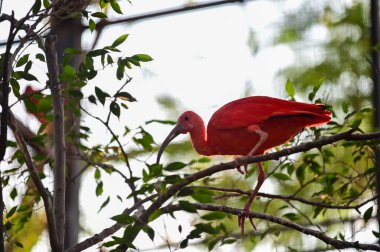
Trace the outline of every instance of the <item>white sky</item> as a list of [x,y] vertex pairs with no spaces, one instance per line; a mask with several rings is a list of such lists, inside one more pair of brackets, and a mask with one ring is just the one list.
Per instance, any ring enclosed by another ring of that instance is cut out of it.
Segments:
[[[127,55],[146,53],[153,57],[154,61],[144,64],[141,69],[137,68],[130,73],[134,80],[126,88],[139,102],[130,104],[130,108],[119,120],[112,120],[114,128],[122,130],[125,123],[131,128],[136,127],[151,119],[172,119],[157,105],[156,98],[162,95],[171,95],[180,101],[184,108],[193,110],[201,115],[206,121],[217,108],[230,101],[242,97],[246,86],[250,85],[253,95],[267,95],[281,97],[285,83],[275,82],[275,73],[280,69],[292,63],[293,57],[291,50],[285,46],[270,47],[273,25],[280,20],[282,16],[278,6],[291,9],[302,1],[292,1],[292,4],[284,4],[278,1],[251,1],[243,5],[236,4],[168,16],[130,24],[126,24],[110,27],[103,32],[98,46],[109,45],[123,33],[131,34],[125,44],[119,48]],[[104,192],[102,197],[95,197],[95,185],[92,172],[85,175],[82,181],[81,200],[81,209],[85,215],[81,222],[85,229],[91,232],[98,232],[114,223],[109,218],[122,212],[125,206],[116,199],[115,192],[123,197],[126,187],[123,181],[116,175],[109,176],[104,174]],[[167,8],[183,2],[166,0],[156,1],[139,0],[129,5],[127,1],[122,1],[123,10],[129,15],[133,15]],[[119,86],[114,75],[107,72],[100,75],[85,89],[85,93],[93,92],[95,84],[113,93]],[[187,235],[190,229],[190,217],[186,214],[175,214],[182,220],[188,220],[181,224],[185,230],[180,234],[176,231],[169,233],[172,240],[179,241]],[[164,139],[171,127],[155,124],[147,127],[158,143]],[[108,141],[109,135],[104,127],[93,125],[92,129],[94,136],[90,141],[100,143]],[[249,29],[254,30],[260,51],[253,56],[248,46]],[[152,243],[146,235],[142,235],[136,240],[138,248],[152,248],[161,242]],[[97,210],[108,195],[112,195],[112,207],[105,208],[98,215]],[[15,9],[14,1],[4,1],[3,12],[10,13],[9,9]],[[0,41],[5,39],[8,29],[0,23]],[[27,4],[17,5],[16,17],[22,15]],[[45,238],[34,251],[47,251]],[[163,222],[161,218],[152,225],[155,229],[162,230]],[[91,34],[87,33],[83,37],[85,48],[91,40]],[[257,247],[257,251],[274,249],[269,244]],[[167,218],[164,223],[168,226],[175,225],[175,231],[178,223]],[[103,115],[101,107],[96,108],[88,106],[97,115]],[[224,246],[217,251],[230,251],[232,246]],[[25,120],[32,121],[33,127],[38,124],[29,117]],[[268,184],[261,191],[270,192]],[[17,109],[23,115],[21,104]],[[84,121],[92,123],[88,118],[84,117]],[[90,234],[84,234],[82,238],[86,238]],[[86,251],[95,251],[94,247]],[[194,251],[192,248],[182,251]],[[187,139],[181,136],[180,140]]]

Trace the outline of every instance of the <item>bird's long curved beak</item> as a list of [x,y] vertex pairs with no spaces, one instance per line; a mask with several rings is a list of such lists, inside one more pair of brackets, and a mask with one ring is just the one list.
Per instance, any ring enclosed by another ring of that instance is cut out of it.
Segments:
[[165,149],[173,139],[183,132],[183,129],[181,125],[177,124],[172,130],[163,142],[159,150],[157,155],[157,159],[156,163],[158,164],[160,160],[162,154]]

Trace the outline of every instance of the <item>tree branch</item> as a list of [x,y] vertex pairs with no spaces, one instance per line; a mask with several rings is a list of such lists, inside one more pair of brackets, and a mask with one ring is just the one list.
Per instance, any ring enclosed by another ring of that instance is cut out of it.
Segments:
[[[195,181],[213,175],[213,174],[227,170],[235,169],[236,165],[236,161],[231,161],[231,162],[214,165],[208,168],[195,173],[187,177],[185,177],[183,182],[175,184],[167,188],[165,192],[159,195],[152,203],[149,208],[137,216],[138,220],[133,225],[135,226],[131,229],[135,233],[128,234],[131,238],[130,242],[132,243],[135,238],[142,228],[148,221],[149,216],[158,209],[169,199],[186,186]],[[352,129],[345,132],[322,138],[312,142],[308,142],[292,147],[284,149],[280,151],[252,157],[247,157],[239,159],[239,163],[243,165],[270,160],[276,160],[282,157],[297,153],[304,152],[314,148],[320,148],[326,145],[343,140],[350,141],[369,140],[380,139],[380,131],[366,134],[353,134],[354,130]],[[111,235],[110,228],[108,228],[86,240],[86,244],[82,244],[80,245],[82,249],[88,248],[100,241]],[[80,250],[74,250],[75,246],[74,245],[73,250],[66,250],[71,252]],[[127,249],[126,247],[122,247],[122,249]],[[271,216],[265,215],[269,218]],[[113,230],[115,232],[119,229]]]
[[[369,199],[364,201],[361,203],[354,205],[345,204],[343,205],[333,205],[321,202],[310,201],[303,198],[292,195],[278,195],[274,194],[262,193],[258,192],[256,197],[263,197],[273,199],[280,199],[286,201],[297,201],[309,205],[316,206],[324,208],[333,209],[353,209],[360,213],[359,208],[372,201],[376,200],[377,196],[374,196]],[[250,191],[246,191],[236,188],[223,188],[207,186],[189,186],[188,188],[192,189],[193,188],[200,188],[217,191],[233,193],[234,194],[229,194],[224,196],[229,196],[231,197],[243,195],[250,196]]]
[[22,154],[31,177],[37,189],[43,200],[48,224],[48,229],[50,241],[51,246],[53,251],[58,251],[59,246],[54,215],[53,208],[52,198],[50,194],[41,181],[30,155],[27,145],[23,136],[20,132],[14,120],[14,117],[10,113],[9,121],[9,125],[12,130],[14,136]]
[[59,78],[59,69],[56,49],[55,48],[55,44],[57,40],[57,36],[51,35],[46,38],[46,61],[48,68],[48,72],[49,78],[48,85],[51,91],[53,105],[54,125],[53,129],[54,129],[53,137],[54,143],[54,156],[55,160],[54,179],[54,197],[53,202],[56,227],[59,245],[59,251],[63,251],[65,228],[65,169],[66,151],[65,146],[64,123],[64,117],[63,98],[61,92],[61,86]]
[[[103,230],[100,233],[96,234],[89,238],[66,250],[64,251],[67,252],[79,252],[84,250],[102,241],[106,238],[113,234],[123,227],[124,227],[124,225],[117,223],[110,227]],[[137,209],[138,209],[145,203],[157,197],[157,194],[154,194],[136,202],[133,207],[124,211],[123,214],[130,214]]]
[[[356,242],[352,242],[337,240],[325,235],[324,233],[310,228],[305,227],[293,222],[288,221],[284,219],[267,214],[254,212],[250,212],[250,217],[253,218],[265,220],[296,230],[307,235],[310,235],[325,242],[325,243],[335,247],[337,249],[356,248],[356,249],[380,251],[380,246],[373,244],[367,244]],[[238,216],[244,214],[245,210],[241,209],[233,208],[225,206],[218,206],[206,204],[194,203],[193,204],[196,208],[200,210],[215,211],[219,211]],[[176,211],[182,210],[180,205],[170,205],[162,208],[161,209],[163,213],[168,213]]]
[[[104,121],[100,118],[91,114],[81,106],[79,105],[81,110],[91,117],[97,120],[103,124],[108,130],[117,143],[124,158],[128,169],[130,179],[131,178],[133,178],[133,174],[132,170],[130,166],[128,155],[125,151],[121,143],[116,135],[108,124],[108,123]],[[136,193],[135,194],[136,190],[133,180],[129,179],[126,181],[132,192],[134,202],[137,202],[138,200]],[[127,81],[126,85],[128,83]]]

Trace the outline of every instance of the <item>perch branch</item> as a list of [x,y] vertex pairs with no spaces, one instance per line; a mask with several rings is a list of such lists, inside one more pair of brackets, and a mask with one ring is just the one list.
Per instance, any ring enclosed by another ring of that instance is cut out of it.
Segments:
[[[247,157],[239,159],[239,163],[243,165],[270,160],[276,160],[282,157],[297,153],[304,152],[314,148],[320,148],[326,145],[343,140],[350,141],[369,140],[380,139],[380,132],[377,132],[365,134],[353,134],[354,130],[348,130],[348,131],[327,137],[322,138],[312,142],[308,142],[292,147],[284,149],[280,151],[252,157]],[[134,224],[134,233],[129,235],[131,238],[130,242],[134,242],[133,241],[142,228],[148,221],[149,216],[158,209],[169,199],[186,186],[195,181],[226,170],[235,169],[236,164],[235,160],[230,162],[215,165],[186,177],[183,182],[175,184],[167,188],[167,189],[164,193],[159,195],[146,211],[144,211],[137,217],[139,221]],[[109,232],[102,232],[106,230],[110,232],[109,227],[101,232],[86,240],[86,244],[80,243],[69,250],[71,252],[81,250],[76,250],[76,246],[79,246],[84,249],[94,245],[111,235]],[[119,229],[113,229],[115,233]],[[127,250],[126,246],[121,249]]]

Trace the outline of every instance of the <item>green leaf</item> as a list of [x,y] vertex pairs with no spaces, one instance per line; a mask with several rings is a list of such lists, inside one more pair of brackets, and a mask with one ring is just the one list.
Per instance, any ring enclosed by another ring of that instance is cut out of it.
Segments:
[[38,81],[38,79],[33,75],[32,74],[21,71],[16,71],[18,72],[13,72],[21,78],[26,80],[29,81]]
[[185,239],[181,241],[180,244],[180,248],[186,248],[188,245],[188,239]]
[[145,226],[144,226],[143,230],[148,236],[152,241],[154,240],[155,232],[152,228],[147,225]]
[[120,92],[116,94],[115,93],[115,97],[120,99],[128,101],[133,102],[137,101],[132,95],[127,92]]
[[116,76],[118,80],[121,80],[124,76],[125,66],[125,62],[122,60],[118,60],[117,65],[118,65],[117,67]]
[[169,171],[176,171],[181,169],[187,166],[187,164],[180,162],[175,162],[168,164],[164,169],[164,170]]
[[313,92],[316,93],[317,93],[323,83],[326,79],[327,78],[323,77],[321,78],[317,81],[313,87]]
[[127,62],[129,62],[136,66],[140,66],[139,67],[141,66],[140,62],[136,57],[135,59],[132,55],[132,57],[128,57],[126,58]]
[[24,248],[22,243],[18,241],[16,241],[14,242],[16,246],[20,248]]
[[42,112],[47,113],[52,111],[52,97],[51,95],[48,95],[44,96],[40,99],[39,100],[38,104],[36,104],[38,112]]
[[299,216],[297,214],[293,213],[287,213],[283,215],[283,217],[288,219],[292,221],[295,221],[299,219]]
[[142,129],[138,137],[133,137],[133,141],[137,144],[142,146],[145,149],[143,150],[152,151],[153,149],[152,144],[153,146],[154,142],[152,135],[147,132],[146,131]]
[[160,209],[156,209],[148,218],[149,223],[150,222],[156,219],[160,216],[162,215],[162,211]]
[[49,8],[51,6],[51,2],[48,0],[43,0],[43,4],[45,8]]
[[284,181],[288,180],[292,180],[291,179],[289,176],[289,175],[282,173],[274,173],[273,175],[276,179]]
[[95,49],[97,50],[93,50],[87,53],[87,56],[92,57],[96,57],[101,56],[107,54],[107,50],[103,49]]
[[373,207],[369,207],[371,208],[368,208],[365,212],[363,216],[365,222],[366,222],[372,217]]
[[33,6],[32,5],[32,10],[33,14],[37,14],[40,10],[42,5],[41,2],[41,0],[35,0],[35,2]]
[[102,104],[103,105],[104,105],[106,97],[110,97],[107,93],[103,92],[100,88],[96,87],[95,88],[95,93],[98,99]]
[[350,126],[355,129],[358,129],[362,121],[362,120],[363,119],[359,118],[357,119],[356,119],[352,122]]
[[120,107],[117,103],[113,101],[112,103],[111,101],[110,108],[111,112],[117,117],[119,118],[120,116]]
[[43,54],[39,53],[37,55],[36,53],[36,57],[35,55],[36,59],[37,59],[43,62],[46,62],[45,57]]
[[293,99],[294,99],[295,91],[295,89],[293,84],[288,78],[286,84],[285,89],[288,95]]
[[90,19],[89,21],[89,25],[88,23],[90,31],[93,32],[96,28],[96,24],[93,19]]
[[30,68],[31,70],[32,65],[32,61],[28,61],[25,66],[24,71],[24,72],[29,73]]
[[379,232],[372,230],[373,235],[378,238],[380,238],[380,232]]
[[12,210],[9,210],[6,216],[6,218],[11,218],[9,217],[14,216],[12,215],[16,212],[17,206],[15,206],[10,209]]
[[[7,140],[7,147],[11,147],[16,148],[17,147],[17,143],[13,141]],[[17,167],[16,169],[18,169]]]
[[16,79],[12,78],[10,80],[10,84],[12,88],[12,90],[14,94],[17,98],[20,98],[20,87],[19,83]]
[[122,35],[115,40],[112,44],[111,46],[114,47],[116,47],[123,43],[127,38],[128,38],[129,34],[125,34],[123,35]]
[[342,105],[342,110],[346,115],[348,113],[349,103],[345,102],[343,102]]
[[216,228],[212,227],[213,226],[209,223],[199,223],[195,225],[195,226],[198,231],[204,232],[210,234],[217,234],[218,232],[218,230]]
[[96,196],[100,196],[103,192],[103,182],[101,181],[97,183],[96,192]]
[[223,240],[222,243],[223,244],[231,244],[236,242],[238,240],[234,238],[227,238]]
[[158,123],[162,124],[175,125],[176,123],[175,121],[167,120],[160,120],[155,119],[147,121],[144,123],[147,125],[153,123]]
[[10,197],[12,198],[13,201],[17,196],[18,194],[16,188],[14,187],[10,193]]
[[179,201],[179,206],[180,204],[181,209],[191,213],[197,213],[197,210],[195,206],[191,203],[187,201]]
[[97,213],[99,213],[103,208],[109,204],[110,200],[110,196],[107,197],[107,198],[102,204]]
[[128,225],[126,224],[130,224],[134,222],[134,218],[126,214],[119,214],[121,215],[116,215],[110,218],[113,220],[121,224]]
[[301,185],[302,185],[305,178],[306,165],[305,167],[305,165],[301,165],[296,171],[296,175],[298,180],[300,181]]
[[94,17],[104,19],[104,18],[108,18],[106,14],[102,12],[94,12],[96,13],[92,13],[91,16]]
[[90,95],[88,98],[91,103],[96,104],[97,104],[96,99],[94,95]]
[[316,207],[315,207],[314,211],[313,218],[316,218],[322,211],[323,210],[325,209],[319,206]]
[[197,201],[201,203],[208,203],[213,202],[213,193],[209,190],[201,188],[195,188],[194,192],[191,196]]
[[29,54],[26,54],[22,56],[17,62],[16,67],[19,67],[27,63],[29,59]]
[[135,54],[137,55],[133,55],[132,58],[142,62],[148,62],[153,60],[154,59],[150,56],[146,54]]
[[99,180],[101,176],[101,173],[99,169],[98,168],[95,170],[94,177],[96,180]]
[[184,187],[186,188],[183,188],[178,192],[177,197],[183,197],[188,196],[194,193],[194,190],[190,188]]
[[164,183],[169,184],[174,184],[184,182],[184,179],[179,175],[176,174],[174,175],[165,176],[164,181]]
[[123,14],[119,5],[116,0],[112,1],[111,0],[110,4],[113,10],[119,14]]
[[203,219],[208,221],[215,220],[219,220],[224,219],[227,215],[226,213],[218,211],[214,211],[216,212],[213,212],[206,214],[200,217]]

